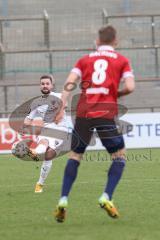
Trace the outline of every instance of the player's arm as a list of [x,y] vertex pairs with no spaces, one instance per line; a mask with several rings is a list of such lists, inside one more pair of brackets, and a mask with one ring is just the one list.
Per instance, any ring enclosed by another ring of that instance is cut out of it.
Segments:
[[75,89],[77,83],[80,78],[80,77],[77,73],[73,72],[71,72],[68,77],[65,83],[63,92],[62,93],[62,97],[61,97],[63,105],[63,107],[64,109],[67,105],[68,100],[71,95],[71,94],[73,90],[74,89]]
[[118,97],[121,97],[129,94],[133,92],[135,88],[135,83],[134,76],[132,76],[124,78],[123,84],[123,88],[120,90],[118,90]]
[[36,128],[35,130],[34,118],[36,117],[37,113],[37,109],[33,109],[25,118],[23,124],[21,134],[32,134],[30,135],[34,134],[38,135],[36,134],[40,132],[39,131],[37,132]]
[[80,78],[80,77],[77,73],[73,72],[71,72],[68,77],[65,83],[64,88],[62,92],[61,101],[62,99],[62,105],[60,110],[55,119],[56,124],[57,123],[61,121],[63,117],[65,108],[66,108],[67,104],[68,101],[70,96],[71,96],[72,91],[75,87],[77,83]]
[[19,132],[23,135],[24,134],[29,134],[33,131],[31,131],[32,125],[33,120],[29,118],[28,119],[28,115],[24,120],[21,130],[21,132]]
[[121,72],[122,76],[121,76],[123,84],[123,88],[122,89],[118,91],[118,97],[121,97],[129,94],[133,92],[135,88],[135,83],[134,76],[130,63],[128,59],[124,57],[123,60],[122,70]]

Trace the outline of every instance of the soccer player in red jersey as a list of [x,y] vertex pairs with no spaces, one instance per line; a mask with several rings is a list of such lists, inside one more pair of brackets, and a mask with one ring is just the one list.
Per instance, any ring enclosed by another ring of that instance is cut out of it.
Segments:
[[[84,56],[78,60],[68,77],[65,86],[67,86],[80,82],[82,91],[76,108],[76,119],[72,136],[71,150],[70,157],[65,168],[61,196],[55,213],[56,221],[63,222],[65,218],[66,209],[68,205],[68,195],[75,180],[78,172],[78,168],[84,152],[90,141],[94,130],[96,130],[102,144],[111,155],[113,161],[112,162],[108,172],[107,182],[103,193],[99,199],[99,204],[111,217],[116,218],[120,216],[112,201],[112,195],[122,175],[125,165],[125,146],[122,134],[119,134],[114,120],[118,112],[117,101],[118,97],[130,94],[135,88],[134,76],[128,59],[113,49],[117,46],[117,35],[114,26],[108,26],[101,28],[98,33],[98,38],[96,41],[97,47],[96,51]],[[65,106],[71,91],[68,91],[68,88],[64,87],[62,98],[63,105]],[[119,90],[119,84],[122,79],[124,84],[122,90]],[[63,108],[61,113],[56,117],[57,123],[63,114]]]

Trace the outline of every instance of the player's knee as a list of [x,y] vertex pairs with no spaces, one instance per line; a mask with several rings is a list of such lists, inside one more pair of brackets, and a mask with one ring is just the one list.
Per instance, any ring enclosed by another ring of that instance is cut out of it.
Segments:
[[51,160],[56,157],[57,153],[56,155],[56,151],[50,148],[48,149],[47,150],[45,154],[45,160]]
[[72,151],[71,151],[69,155],[70,158],[73,159],[78,160],[76,161],[81,161],[81,160],[83,156],[83,154],[76,153]]
[[126,160],[126,149],[124,148],[122,149],[121,149],[111,154],[113,160],[117,158],[122,158]]

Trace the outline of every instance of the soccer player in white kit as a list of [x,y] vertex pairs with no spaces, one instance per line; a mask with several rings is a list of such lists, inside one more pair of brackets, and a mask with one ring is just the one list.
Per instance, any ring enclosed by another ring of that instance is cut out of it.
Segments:
[[[39,193],[43,192],[44,183],[51,169],[52,165],[52,159],[56,157],[61,151],[63,147],[64,143],[64,139],[67,139],[68,130],[66,121],[66,117],[65,112],[60,122],[57,124],[53,121],[58,112],[61,106],[61,99],[60,101],[61,94],[53,92],[51,91],[54,89],[55,81],[52,75],[43,75],[40,79],[40,89],[43,95],[33,101],[30,107],[30,112],[26,117],[24,121],[24,130],[31,128],[33,123],[34,119],[39,119],[42,123],[41,131],[37,137],[37,146],[34,150],[32,149],[29,150],[30,155],[33,159],[40,158],[44,161],[43,162],[41,168],[39,180],[36,184],[35,189],[35,193]],[[54,131],[54,129],[59,130],[59,132]]]

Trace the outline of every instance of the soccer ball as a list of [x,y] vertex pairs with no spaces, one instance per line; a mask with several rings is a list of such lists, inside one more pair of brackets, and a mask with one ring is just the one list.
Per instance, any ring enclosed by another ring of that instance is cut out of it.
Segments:
[[19,158],[23,158],[27,153],[27,149],[28,149],[27,143],[24,141],[18,141],[14,143],[13,142],[12,148],[11,150],[13,155]]

